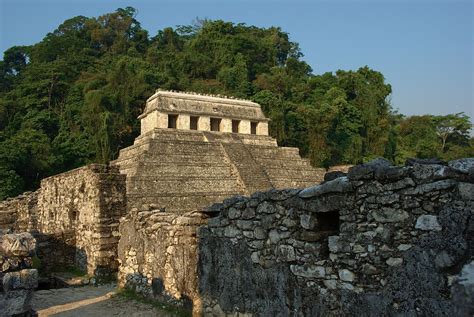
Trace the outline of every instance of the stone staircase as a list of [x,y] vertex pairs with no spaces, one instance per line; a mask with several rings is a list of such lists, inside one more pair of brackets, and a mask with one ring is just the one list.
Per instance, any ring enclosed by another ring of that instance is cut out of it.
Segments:
[[244,190],[233,170],[233,166],[226,161],[220,143],[205,141],[202,133],[195,132],[185,133],[163,130],[163,133],[155,134],[153,138],[140,139],[130,148],[122,150],[118,159],[113,164],[119,165],[121,172],[127,174],[127,195],[129,208],[138,207],[144,204],[153,204],[157,208],[164,208],[168,212],[183,212],[203,208],[217,201],[221,201],[231,196],[245,194]]
[[325,169],[317,168],[313,168],[307,159],[302,159],[299,155],[298,149],[294,148],[283,147],[249,146],[249,150],[252,154],[254,159],[263,167],[274,188],[282,189],[285,188],[298,188],[307,187],[321,182],[324,177]]
[[261,165],[255,160],[247,146],[241,143],[224,143],[222,146],[228,158],[235,166],[243,183],[249,194],[259,191],[264,191],[274,187]]

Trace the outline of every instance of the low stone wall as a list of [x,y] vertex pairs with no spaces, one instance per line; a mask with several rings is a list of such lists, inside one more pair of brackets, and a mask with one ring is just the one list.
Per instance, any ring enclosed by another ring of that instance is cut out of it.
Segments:
[[404,167],[392,167],[389,162],[379,159],[363,165],[352,167],[347,175],[304,190],[276,190],[233,199],[210,207],[208,211],[220,214],[199,230],[199,288],[204,314],[219,316],[238,313],[260,316],[288,315],[319,316],[341,316],[445,315],[468,316],[473,315],[474,273],[474,159],[453,161],[446,165],[440,162],[412,160]]
[[38,284],[38,274],[37,270],[31,268],[33,263],[32,258],[35,252],[36,242],[32,235],[28,233],[12,234],[0,235],[0,317],[14,316],[32,316],[34,313],[31,308],[31,302],[34,291]]
[[121,238],[119,243],[118,254],[120,264],[118,277],[120,286],[130,289],[146,297],[167,301],[189,308],[193,307],[195,313],[199,315],[200,304],[197,292],[197,272],[198,250],[196,234],[197,228],[205,223],[207,217],[203,214],[196,212],[177,214],[161,212],[157,210],[143,211],[132,209],[131,213],[121,220],[120,229]]

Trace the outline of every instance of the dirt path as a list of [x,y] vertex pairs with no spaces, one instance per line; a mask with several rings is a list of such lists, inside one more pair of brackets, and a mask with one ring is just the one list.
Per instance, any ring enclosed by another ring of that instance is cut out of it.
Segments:
[[172,316],[150,305],[127,299],[116,295],[114,285],[104,285],[99,287],[89,286],[74,288],[53,289],[37,291],[34,296],[33,303],[33,307],[38,313],[39,317],[50,316],[62,316],[67,317],[78,316],[95,316],[99,317],[114,316],[153,317],[165,317]]

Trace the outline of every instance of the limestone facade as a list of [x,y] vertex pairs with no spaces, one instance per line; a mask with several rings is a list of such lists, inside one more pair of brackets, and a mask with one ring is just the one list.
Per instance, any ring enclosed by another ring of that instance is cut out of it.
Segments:
[[258,104],[247,100],[237,99],[222,96],[204,95],[192,93],[157,90],[147,101],[144,112],[139,118],[141,121],[141,134],[144,134],[156,128],[161,129],[171,128],[172,129],[187,130],[210,131],[228,133],[253,134],[260,135],[268,135],[268,119],[265,117]]

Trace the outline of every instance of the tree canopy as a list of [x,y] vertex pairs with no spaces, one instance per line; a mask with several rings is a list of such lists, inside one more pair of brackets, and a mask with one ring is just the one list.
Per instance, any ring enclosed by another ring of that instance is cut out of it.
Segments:
[[230,95],[250,99],[259,103],[270,120],[270,132],[282,146],[295,146],[316,166],[327,166],[344,163],[358,163],[382,155],[398,164],[408,157],[440,157],[446,159],[474,155],[474,143],[469,133],[471,126],[469,118],[463,113],[440,116],[431,115],[406,117],[395,112],[389,100],[392,89],[381,73],[366,66],[355,70],[342,70],[316,75],[302,57],[298,44],[290,40],[289,35],[277,27],[262,28],[217,20],[197,20],[194,24],[163,29],[151,37],[135,18],[135,9],[129,7],[94,18],[79,16],[66,20],[40,42],[30,46],[15,46],[5,51],[0,66],[0,200],[37,187],[41,178],[93,162],[104,163],[116,158],[119,149],[130,145],[139,133],[138,115],[142,112],[146,99],[158,88]]

